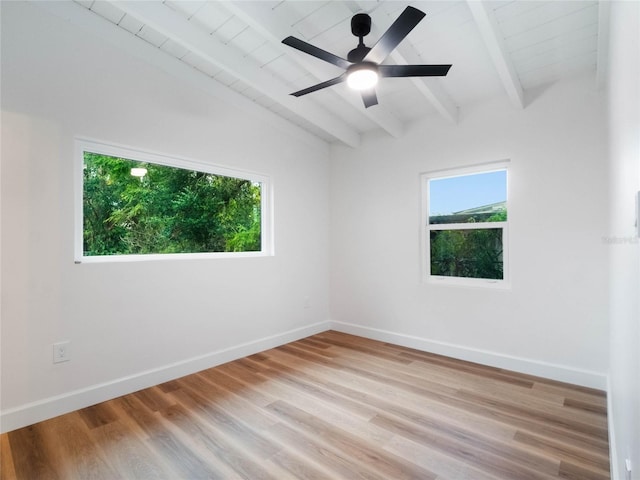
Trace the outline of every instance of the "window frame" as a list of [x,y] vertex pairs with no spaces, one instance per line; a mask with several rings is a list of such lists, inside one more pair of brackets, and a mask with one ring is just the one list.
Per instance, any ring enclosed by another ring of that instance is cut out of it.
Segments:
[[[139,261],[229,258],[274,256],[273,243],[272,183],[270,176],[244,170],[236,169],[178,156],[147,151],[132,147],[112,144],[96,140],[77,137],[74,141],[75,172],[74,219],[74,260],[75,264],[88,263],[134,262]],[[237,178],[261,184],[261,250],[242,252],[210,252],[107,255],[89,256],[84,255],[83,242],[84,219],[83,202],[84,188],[83,169],[85,152],[89,152],[175,168],[198,171],[215,175]]]
[[[434,170],[420,174],[421,194],[421,260],[422,282],[437,285],[447,285],[504,289],[511,288],[509,253],[509,221],[511,217],[509,207],[509,169],[510,163],[508,159],[499,161],[448,169]],[[507,220],[502,222],[485,222],[430,224],[429,219],[430,180],[441,179],[493,172],[506,170],[506,192]],[[503,260],[503,279],[487,279],[467,277],[456,277],[431,274],[431,232],[435,230],[457,230],[488,229],[491,228],[502,228]]]

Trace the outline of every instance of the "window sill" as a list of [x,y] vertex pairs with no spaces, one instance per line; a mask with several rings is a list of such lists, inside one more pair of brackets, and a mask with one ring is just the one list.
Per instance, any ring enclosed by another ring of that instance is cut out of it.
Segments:
[[431,275],[423,279],[423,283],[431,285],[445,286],[464,287],[505,290],[511,290],[511,283],[507,280],[473,279],[475,278],[446,277],[432,276]]
[[196,253],[155,254],[121,255],[84,256],[80,258],[76,258],[74,263],[78,264],[107,263],[146,262],[144,261],[164,261],[187,260],[202,260],[219,259],[267,257],[274,255],[271,252],[218,252]]

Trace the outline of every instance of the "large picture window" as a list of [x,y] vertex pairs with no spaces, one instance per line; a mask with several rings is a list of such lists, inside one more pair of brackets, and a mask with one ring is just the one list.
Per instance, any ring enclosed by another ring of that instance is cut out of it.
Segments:
[[270,247],[267,205],[268,195],[268,181],[266,177],[185,160],[87,141],[77,141],[77,154],[81,163],[81,215],[77,219],[78,236],[76,250],[76,260],[84,261],[161,258],[200,255],[248,256],[268,253]]
[[468,169],[453,170],[423,175],[423,193],[425,209],[424,222],[423,251],[425,278],[432,281],[470,285],[506,285],[508,278],[508,220],[507,197],[507,170],[504,164]]

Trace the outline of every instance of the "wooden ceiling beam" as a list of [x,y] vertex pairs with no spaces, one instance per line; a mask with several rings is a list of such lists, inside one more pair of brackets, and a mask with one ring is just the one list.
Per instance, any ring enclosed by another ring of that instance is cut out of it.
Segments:
[[505,45],[504,39],[501,33],[494,14],[483,0],[467,0],[467,4],[471,12],[478,29],[493,62],[501,81],[512,104],[521,109],[525,107],[524,92],[520,81],[509,55]]
[[337,140],[351,147],[357,147],[360,143],[360,134],[341,119],[322,108],[309,102],[301,103],[289,95],[288,87],[254,63],[243,59],[242,54],[234,48],[219,41],[205,33],[161,3],[148,1],[113,0],[112,4],[200,57],[224,70],[256,90],[269,97],[292,113],[305,119]]

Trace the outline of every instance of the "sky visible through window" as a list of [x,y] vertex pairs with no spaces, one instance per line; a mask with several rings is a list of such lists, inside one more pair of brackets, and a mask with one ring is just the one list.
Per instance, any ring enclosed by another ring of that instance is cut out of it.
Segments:
[[498,171],[429,180],[429,216],[444,215],[495,203],[506,201],[506,169]]

